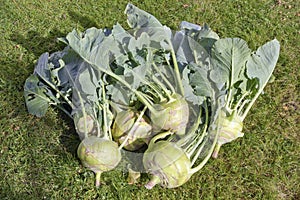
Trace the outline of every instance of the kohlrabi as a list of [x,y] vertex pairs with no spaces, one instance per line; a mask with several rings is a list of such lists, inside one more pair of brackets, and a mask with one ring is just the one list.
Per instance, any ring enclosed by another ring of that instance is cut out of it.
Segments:
[[[81,142],[78,148],[77,153],[83,165],[93,171],[96,175],[96,187],[100,187],[100,177],[102,172],[109,171],[113,169],[118,165],[121,160],[121,153],[120,149],[118,145],[112,138],[111,128],[112,122],[112,113],[111,113],[105,91],[104,83],[100,79],[99,83],[98,81],[93,82],[93,84],[87,87],[95,87],[90,91],[94,91],[91,93],[84,93],[86,99],[94,103],[93,111],[95,112],[86,113],[85,117],[81,117],[76,123],[81,125],[77,125],[77,130],[81,129],[86,133],[84,138]],[[95,125],[98,126],[96,137],[91,131]],[[97,75],[94,73],[90,73],[90,78]],[[93,101],[95,97],[98,100]],[[80,98],[84,98],[82,94]],[[82,86],[81,89],[85,87]],[[85,81],[84,79],[81,81]]]
[[[100,185],[100,176],[101,172],[110,170],[117,166],[121,159],[120,149],[116,142],[112,141],[111,130],[112,118],[112,114],[109,108],[105,93],[104,84],[100,77],[102,75],[96,71],[91,67],[71,49],[67,48],[65,50],[51,54],[50,57],[47,52],[41,56],[35,68],[35,72],[25,81],[25,96],[27,107],[30,113],[40,116],[44,115],[49,104],[53,104],[62,110],[73,119],[77,133],[82,141],[78,149],[78,156],[81,160],[84,166],[86,166],[96,173],[96,186]],[[109,152],[114,155],[107,156]]]
[[[148,148],[144,153],[143,162],[146,172],[151,175],[151,180],[144,186],[148,189],[152,189],[157,184],[167,188],[175,188],[181,186],[189,180],[191,176],[200,170],[205,164],[211,156],[218,137],[218,126],[213,122],[213,118],[210,118],[208,112],[211,112],[207,106],[204,108],[199,108],[204,110],[199,112],[198,118],[194,123],[185,136],[178,140],[174,139],[172,132],[164,132],[157,135],[150,141]],[[213,111],[213,116],[217,116],[217,112]],[[164,140],[162,139],[168,136],[170,137]],[[202,112],[205,112],[204,117]]]
[[148,144],[153,135],[152,134],[152,127],[149,123],[149,120],[145,114],[144,116],[144,112],[139,112],[128,109],[129,110],[125,110],[118,112],[115,118],[112,128],[112,135],[115,141],[117,141],[124,149],[132,151],[140,149],[140,148],[146,144]]
[[119,163],[121,159],[121,153],[117,143],[113,141],[94,136],[90,136],[81,141],[81,142],[78,148],[77,153],[83,165],[93,171],[96,175],[96,187],[100,187],[100,177],[102,172],[110,171],[111,170],[115,168]]
[[269,42],[258,48],[257,51],[253,52],[248,48],[247,44],[244,40],[237,38],[226,38],[224,39],[220,39],[215,42],[211,50],[212,64],[213,68],[211,72],[210,77],[213,81],[217,82],[220,90],[224,94],[222,98],[223,105],[222,111],[219,118],[221,126],[220,131],[219,138],[214,152],[213,157],[217,157],[220,147],[224,144],[243,136],[242,130],[243,128],[243,122],[250,109],[259,96],[270,79],[278,58],[280,46],[278,41],[276,39]]
[[[149,189],[157,184],[169,188],[175,188],[180,186],[187,182],[193,174],[199,171],[205,164],[211,156],[217,141],[219,130],[218,118],[220,110],[220,106],[219,99],[221,94],[216,86],[215,82],[210,80],[209,75],[211,68],[210,58],[205,48],[201,46],[197,40],[189,35],[185,29],[179,32],[176,32],[175,36],[177,40],[173,42],[176,47],[176,55],[183,69],[182,73],[182,80],[185,97],[189,103],[190,116],[189,121],[189,125],[185,135],[179,138],[170,131],[161,133],[154,137],[149,144],[148,149],[144,152],[143,163],[146,171],[151,175],[151,180],[144,186]],[[205,29],[200,31],[200,36],[205,37],[203,33],[210,32]]]

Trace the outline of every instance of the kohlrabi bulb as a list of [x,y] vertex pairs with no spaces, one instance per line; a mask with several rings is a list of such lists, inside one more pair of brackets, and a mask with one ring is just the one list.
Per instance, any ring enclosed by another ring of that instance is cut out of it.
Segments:
[[131,110],[125,110],[127,111],[122,111],[118,113],[114,122],[112,130],[112,134],[115,141],[118,141],[119,144],[121,144],[125,141],[124,149],[132,151],[139,149],[140,148],[151,139],[152,135],[152,131],[151,133],[152,128],[148,121],[149,121],[147,117],[143,116],[139,122],[138,121],[135,127],[133,127],[138,117],[138,113],[136,113]]
[[221,112],[221,116],[219,119],[220,126],[219,135],[217,141],[217,143],[212,156],[214,158],[216,158],[218,155],[219,150],[222,145],[233,141],[240,137],[243,137],[244,134],[242,132],[243,127],[243,123],[241,119],[238,115],[233,115],[227,116],[225,112],[223,111]]
[[96,186],[98,187],[100,184],[100,176],[102,172],[109,171],[115,168],[119,163],[121,159],[121,153],[116,142],[94,136],[89,136],[91,137],[87,137],[83,140],[81,142],[78,148],[77,153],[83,165],[91,170],[96,173]]
[[76,132],[78,133],[80,140],[83,140],[86,136],[91,135],[93,135],[93,132],[95,132],[95,120],[92,116],[88,114],[84,116],[82,115],[76,114],[74,117],[74,121]]
[[181,135],[185,133],[185,131],[189,118],[189,107],[187,101],[181,96],[177,94],[172,96],[173,100],[170,101],[162,104],[156,105],[155,106],[158,111],[157,113],[152,113],[150,114],[150,118],[152,123],[153,129],[158,132],[162,130],[169,130],[175,132],[177,133],[175,134]]
[[192,174],[190,172],[191,166],[191,162],[189,158],[184,151],[184,150],[179,147],[174,143],[167,141],[162,140],[155,143],[150,143],[150,145],[144,154],[143,160],[143,164],[145,169],[148,173],[152,175],[151,180],[144,186],[149,190],[157,184],[161,184],[161,186],[168,188],[173,188],[178,187],[182,185],[188,181]]

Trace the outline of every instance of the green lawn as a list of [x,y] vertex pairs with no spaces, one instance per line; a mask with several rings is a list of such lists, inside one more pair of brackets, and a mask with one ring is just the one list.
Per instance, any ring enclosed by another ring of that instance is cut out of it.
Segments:
[[300,199],[300,102],[300,70],[300,2],[293,0],[262,0],[258,1],[248,0],[194,0],[178,1],[172,0],[162,1],[148,0],[144,2],[133,0],[132,3],[157,17],[163,23],[174,29],[184,20],[202,25],[205,22],[222,37],[240,37],[247,41],[253,50],[276,37],[281,45],[280,57],[274,73],[276,81],[268,85],[251,110],[245,121],[244,137],[224,146],[220,151],[218,159],[209,161],[202,170],[193,176],[188,183],[176,189],[164,189],[158,186],[151,190],[144,189],[143,185],[149,178],[143,174],[140,185],[126,185],[127,174],[119,170],[103,174],[103,184],[98,190],[94,186],[94,174],[82,166],[76,155],[76,149],[79,142],[71,121],[57,109],[51,108],[45,117],[39,118],[29,115],[24,104],[23,91],[24,80],[33,72],[35,62],[44,51],[52,52],[63,49],[63,45],[55,39],[64,36],[74,28],[84,30],[93,26],[100,28],[109,27],[118,22],[126,27],[126,16],[122,13],[127,3],[110,0],[1,0],[0,11],[0,179],[0,199],[169,199]]

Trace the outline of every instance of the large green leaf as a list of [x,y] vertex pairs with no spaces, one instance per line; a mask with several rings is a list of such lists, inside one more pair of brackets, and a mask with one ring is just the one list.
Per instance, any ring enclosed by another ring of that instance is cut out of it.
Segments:
[[127,21],[130,27],[136,29],[137,29],[148,26],[149,27],[153,27],[162,26],[161,24],[155,17],[148,13],[144,11],[129,3],[126,8],[125,10],[125,14],[127,14]]
[[185,94],[185,98],[191,102],[196,105],[201,105],[206,98],[206,97],[210,97],[213,98],[213,89],[211,83],[208,78],[208,72],[205,68],[201,68],[195,64],[190,64],[183,70],[182,75],[183,77],[182,80]]
[[125,14],[127,14],[127,21],[129,26],[135,30],[134,34],[136,37],[140,37],[140,35],[147,33],[150,38],[151,42],[151,47],[155,49],[160,48],[162,48],[168,50],[172,49],[170,42],[172,37],[172,32],[170,28],[166,26],[164,26],[152,15],[142,10],[131,4],[128,4],[125,10]]
[[38,85],[41,83],[36,75],[31,75],[26,79],[24,87],[24,95],[27,108],[29,113],[38,116],[36,117],[40,117],[44,116],[47,111],[48,108],[50,103],[52,102],[47,93],[49,94],[51,92],[47,90],[47,89],[45,85]]
[[117,42],[112,35],[105,36],[103,30],[94,28],[89,28],[83,33],[78,32],[74,30],[66,36],[66,41],[70,47],[82,57],[85,61],[94,66],[102,69],[109,70],[109,63],[117,57],[122,54],[119,47]]
[[48,63],[49,53],[47,52],[45,53],[44,53],[40,56],[36,66],[35,65],[34,74],[36,74],[46,82],[50,82],[48,83],[52,84],[51,75],[48,65]]
[[76,82],[76,86],[85,97],[89,100],[96,102],[98,99],[97,89],[101,88],[100,87],[95,73],[93,69],[94,68],[84,68],[80,73]]
[[263,89],[269,80],[276,65],[279,56],[280,46],[279,42],[275,39],[271,41],[258,48],[256,52],[252,54],[247,63],[246,68],[247,76],[252,79],[253,78],[258,78],[259,80],[259,88]]
[[251,51],[248,47],[246,42],[239,38],[227,38],[223,39],[220,39],[215,42],[213,46],[211,54],[212,54],[212,60],[214,67],[213,71],[211,73],[211,79],[219,83],[227,83],[227,88],[231,88],[237,81],[240,81],[241,77],[240,75],[244,72],[246,62],[250,55]]
[[174,41],[175,44],[182,41],[181,40],[180,38],[184,36],[189,36],[187,37],[191,38],[201,45],[206,51],[210,53],[212,47],[215,41],[216,41],[220,38],[219,37],[215,32],[211,30],[207,24],[204,24],[201,28],[201,26],[184,21],[182,23],[181,21],[180,28],[181,30],[177,32],[176,33],[173,41]]

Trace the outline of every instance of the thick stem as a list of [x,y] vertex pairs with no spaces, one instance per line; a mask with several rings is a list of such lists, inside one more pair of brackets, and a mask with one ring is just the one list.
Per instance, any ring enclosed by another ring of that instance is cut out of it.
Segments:
[[160,87],[164,92],[166,94],[169,101],[172,99],[171,95],[170,95],[168,90],[164,87],[163,83],[160,82],[159,79],[157,79],[153,74],[153,77],[152,78],[155,83],[160,86]]
[[[98,116],[98,114],[95,107],[93,107],[94,115],[95,116],[97,117],[97,120],[95,120],[97,125],[97,137],[98,137],[102,136],[100,135],[101,133],[99,121]],[[98,102],[97,104],[99,111],[98,109],[98,113],[101,109],[101,108]]]
[[[150,82],[144,79],[137,73],[133,70],[131,69],[127,69],[129,70],[133,73],[135,77],[139,79],[143,84],[147,85],[153,89],[156,93],[157,95],[162,96],[160,91],[154,88],[150,83]],[[163,88],[161,89],[166,89],[164,88]]]
[[[229,110],[231,111],[230,104],[231,100],[230,102],[232,94],[231,84],[228,89],[229,90],[226,100],[226,105],[225,106],[226,110],[230,111]],[[228,84],[229,84],[232,82],[230,81]]]
[[168,136],[168,135],[172,135],[174,133],[170,131],[166,131],[166,132],[161,133],[152,138],[148,146],[154,145],[152,144],[155,143],[156,140],[164,138]]
[[213,131],[217,131],[212,145],[211,146],[211,147],[207,155],[201,163],[197,166],[191,169],[191,174],[193,174],[200,170],[207,162],[211,156],[217,143],[219,135],[220,129],[220,116],[218,113],[217,126],[216,130],[210,130]]
[[167,85],[170,89],[173,95],[175,92],[175,90],[171,83],[170,83],[163,73],[159,70],[158,66],[154,63],[153,64],[154,68],[159,74],[161,76],[163,80]]
[[208,137],[204,138],[204,133],[203,136],[201,138],[201,143],[197,144],[196,149],[197,150],[196,155],[193,156],[193,161],[192,159],[191,165],[195,165],[194,164],[197,160],[199,156],[203,150],[205,146],[207,141],[208,141]]
[[249,104],[248,105],[243,114],[241,118],[242,120],[243,121],[247,115],[249,111],[253,105],[256,100],[259,96],[263,90],[263,88],[261,88],[256,94]]
[[41,77],[48,85],[48,86],[52,87],[50,88],[56,91],[54,92],[56,92],[70,105],[73,110],[75,108],[75,106],[66,96],[61,93],[61,91],[56,88],[55,85],[54,85],[48,81],[42,76],[38,74],[40,78]]
[[244,99],[249,93],[248,91],[244,93],[234,107],[233,110],[237,110],[241,103]]
[[179,95],[180,93],[183,97],[184,95],[184,90],[181,79],[179,68],[176,57],[176,54],[175,54],[173,46],[171,41],[168,39],[167,41],[169,44],[171,48],[171,54],[174,66],[175,75],[177,84],[178,84],[179,88]]
[[136,95],[141,102],[146,106],[147,106],[149,110],[153,113],[157,113],[155,109],[148,101],[139,91],[132,89],[130,84],[129,84],[124,80],[120,78],[120,77],[116,75],[112,72],[101,68],[99,68],[93,64],[91,63],[89,63],[93,66],[97,69],[98,69],[104,73],[105,73],[114,78],[125,86]]
[[109,101],[109,105],[111,106],[113,110],[117,112],[117,113],[120,112],[125,109],[125,110],[129,108],[129,107],[124,105],[115,103],[116,102]]
[[101,183],[100,184],[101,174],[103,172],[96,172],[96,179],[95,186],[98,188],[99,187]]
[[[196,133],[197,130],[201,122],[202,112],[201,106],[200,105],[199,113],[197,119],[194,123],[192,127],[189,130],[185,137],[182,138],[175,143],[182,148],[187,145],[187,143],[192,139],[190,138],[195,137]],[[190,148],[188,147],[184,148],[186,149]]]
[[161,181],[159,177],[154,175],[153,175],[151,179],[145,186],[147,189],[151,189],[157,184],[161,183]]
[[87,116],[83,100],[78,90],[76,90],[77,93],[80,101],[80,105],[82,110],[84,121],[84,132],[85,138],[88,137],[87,121]]
[[[204,104],[205,114],[205,121],[204,126],[200,139],[199,138],[196,144],[194,149],[192,149],[191,153],[190,151],[191,155],[194,154],[194,153],[200,144],[203,140],[203,138],[207,135],[208,119],[209,119],[208,108],[206,101]],[[197,152],[192,161],[192,166],[195,163],[202,150],[200,147]]]
[[[152,94],[154,96],[158,96],[160,100],[160,102],[164,101],[165,97],[163,95],[161,91],[163,89],[164,91],[165,87],[164,90],[162,87],[158,87],[158,82],[157,85],[153,84],[154,83],[149,83],[148,85],[153,91],[153,92],[150,90],[147,91],[147,92]],[[155,79],[153,79],[154,81],[155,83]]]
[[240,107],[239,106],[238,112],[237,112],[239,116],[242,116],[246,105],[250,102],[249,101],[247,98],[246,100],[244,100]]
[[104,126],[103,124],[104,137],[110,140],[112,140],[112,136],[108,133],[108,129],[107,116],[108,105],[106,98],[105,88],[104,85],[103,81],[101,81],[102,91],[103,108],[103,122]]
[[[226,105],[226,108],[230,109],[230,104],[232,97],[232,88],[234,84],[233,82],[234,80],[234,73],[236,69],[234,67],[235,65],[234,60],[232,55],[231,59],[231,63],[230,76],[229,84],[227,85],[229,85],[228,89],[229,87],[228,97]],[[230,50],[233,51],[233,49]],[[231,52],[232,54],[234,53],[232,52]]]
[[221,145],[217,143],[214,149],[212,156],[213,158],[217,158],[218,156],[218,155]]

